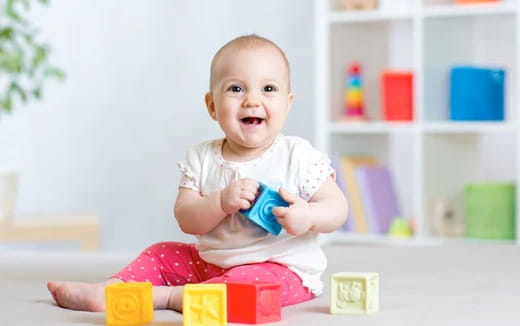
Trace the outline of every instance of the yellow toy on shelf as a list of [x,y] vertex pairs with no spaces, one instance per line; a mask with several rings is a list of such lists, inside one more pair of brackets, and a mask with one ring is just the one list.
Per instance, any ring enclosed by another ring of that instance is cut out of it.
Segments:
[[223,326],[227,325],[227,292],[225,284],[186,284],[184,288],[183,297],[183,326]]
[[133,282],[131,283],[118,283],[110,285],[105,288],[106,316],[106,326],[134,326],[146,324],[153,321],[153,311],[152,284],[149,282]]

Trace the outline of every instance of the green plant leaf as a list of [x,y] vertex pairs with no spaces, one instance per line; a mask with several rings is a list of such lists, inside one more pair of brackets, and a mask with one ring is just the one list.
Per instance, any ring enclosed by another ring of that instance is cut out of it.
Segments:
[[50,49],[47,45],[37,41],[38,29],[30,24],[28,11],[35,3],[48,6],[49,0],[0,0],[0,80],[5,87],[0,87],[0,113],[12,111],[17,104],[24,103],[32,98],[41,99],[43,95],[43,86],[47,79],[52,78],[62,80],[66,77],[63,71],[49,62]]
[[25,10],[29,10],[30,8],[30,4],[29,0],[21,0],[21,1],[24,6]]
[[32,89],[31,93],[33,97],[37,99],[41,99],[42,95],[42,90],[41,88],[37,88],[33,90]]
[[34,46],[34,35],[33,35],[29,33],[25,33],[23,36],[24,40],[28,43],[29,46]]
[[44,70],[44,77],[47,77],[45,78],[51,77],[55,78],[59,80],[63,80],[65,79],[65,75],[63,71],[61,69],[53,67],[49,67]]
[[12,104],[12,99],[8,96],[4,101],[0,102],[1,103],[1,107],[7,112],[9,113],[11,112],[13,107]]
[[33,65],[37,66],[39,65],[47,59],[47,49],[43,46],[35,46],[34,49],[35,53],[33,59]]
[[26,22],[18,13],[14,8],[15,0],[7,0],[7,2],[5,10],[6,15],[13,20],[20,23],[24,23],[25,24]]
[[18,95],[24,104],[27,101],[28,97],[24,90],[21,87],[16,81],[12,81],[10,84],[10,92],[11,94],[15,93],[18,94]]
[[5,28],[0,28],[0,40],[12,40],[14,35],[14,33],[13,28],[9,27],[3,27]]
[[19,73],[22,69],[23,62],[23,58],[20,53],[11,51],[9,52],[3,51],[5,52],[0,52],[0,71],[5,71],[9,73]]

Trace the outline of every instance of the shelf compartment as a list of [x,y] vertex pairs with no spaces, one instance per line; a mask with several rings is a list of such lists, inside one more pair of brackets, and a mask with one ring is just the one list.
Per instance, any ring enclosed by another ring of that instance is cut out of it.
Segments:
[[473,239],[461,237],[424,237],[414,236],[407,238],[397,238],[382,234],[364,234],[352,232],[338,231],[322,236],[322,241],[326,244],[335,245],[333,244],[344,245],[361,245],[390,246],[423,246],[458,245],[476,244],[495,245],[511,245],[515,244],[515,240],[499,240]]
[[430,134],[457,133],[514,133],[518,130],[518,126],[514,123],[502,122],[467,122],[449,121],[444,122],[430,122],[424,123],[423,127],[425,132]]
[[510,14],[515,14],[517,11],[516,5],[512,3],[491,3],[487,4],[476,4],[456,5],[448,4],[427,6],[423,11],[423,15],[427,18],[450,17],[477,16],[499,15]]
[[341,120],[344,112],[344,96],[348,65],[355,62],[361,64],[361,79],[365,111],[368,120],[381,120],[382,115],[380,78],[383,71],[388,69],[399,70],[413,70],[413,25],[411,21],[403,21],[379,22],[365,22],[358,24],[343,24],[330,26],[330,55],[328,68],[329,84],[330,111],[329,120]]
[[410,137],[408,133],[400,133],[396,134],[330,134],[330,153],[337,155],[366,155],[375,157],[379,165],[387,167],[392,171],[392,175],[402,215],[406,217],[415,216],[413,204],[414,200],[418,200],[417,195],[414,191],[415,187],[413,177],[415,169],[414,162],[417,152],[414,151],[414,137]]
[[329,22],[332,24],[359,23],[368,22],[386,21],[401,20],[411,20],[413,17],[413,13],[409,11],[391,11],[377,10],[355,11],[343,11],[337,10],[330,13],[329,18]]
[[424,107],[423,116],[425,121],[439,122],[449,120],[449,76],[451,68],[458,65],[465,65],[505,69],[505,87],[504,110],[506,122],[515,122],[518,118],[517,106],[518,96],[516,90],[518,85],[517,66],[516,27],[517,23],[514,16],[506,15],[504,16],[450,17],[434,18],[426,20],[424,24],[424,65],[422,90],[424,95],[422,102]]
[[454,213],[454,220],[464,220],[463,201],[463,190],[465,185],[471,182],[515,182],[516,178],[517,151],[516,137],[512,137],[508,134],[498,133],[484,134],[480,133],[472,134],[459,134],[425,134],[423,141],[424,159],[423,163],[424,187],[423,214],[426,218],[425,222],[426,234],[431,234],[433,224],[436,217],[434,205],[439,199],[448,203]]
[[372,122],[354,122],[339,121],[335,122],[331,122],[329,126],[331,133],[340,134],[377,134],[400,133],[408,133],[416,131],[416,125],[412,122],[386,122],[382,121]]
[[364,244],[386,246],[426,246],[439,245],[443,242],[441,239],[425,238],[413,236],[408,238],[394,238],[384,234],[363,234],[352,232],[336,231],[336,232],[326,235],[325,240],[327,244]]

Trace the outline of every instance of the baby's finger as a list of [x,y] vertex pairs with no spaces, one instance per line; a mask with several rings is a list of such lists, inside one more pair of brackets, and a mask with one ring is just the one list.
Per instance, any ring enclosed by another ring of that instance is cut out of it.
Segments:
[[254,201],[256,197],[255,193],[253,193],[247,190],[242,190],[240,194],[240,198],[243,199],[244,199],[250,202]]
[[292,227],[288,224],[286,219],[284,218],[277,218],[277,221],[288,234],[294,235],[294,233],[292,231]]
[[251,206],[251,202],[247,200],[243,199],[240,199],[238,203],[239,203],[239,208],[242,209],[249,209]]
[[279,188],[279,193],[284,200],[290,204],[294,204],[298,199],[299,197],[295,194],[293,194],[289,192],[283,188]]
[[286,207],[274,207],[272,210],[273,215],[274,215],[278,218],[283,219],[287,214],[289,209]]

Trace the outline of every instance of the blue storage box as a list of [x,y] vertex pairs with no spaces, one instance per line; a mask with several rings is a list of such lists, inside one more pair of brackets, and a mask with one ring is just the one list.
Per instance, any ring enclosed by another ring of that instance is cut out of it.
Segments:
[[495,69],[467,66],[456,66],[451,69],[450,78],[450,91],[449,116],[451,120],[478,120],[495,121],[504,120],[504,93],[505,71],[502,69]]

